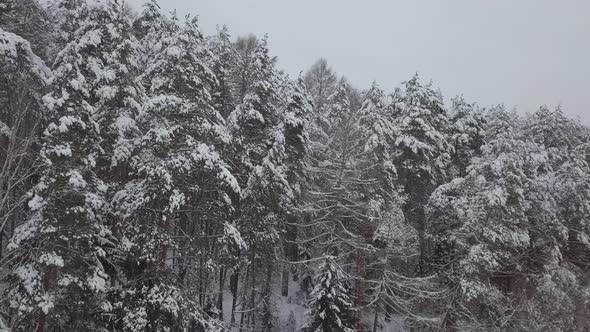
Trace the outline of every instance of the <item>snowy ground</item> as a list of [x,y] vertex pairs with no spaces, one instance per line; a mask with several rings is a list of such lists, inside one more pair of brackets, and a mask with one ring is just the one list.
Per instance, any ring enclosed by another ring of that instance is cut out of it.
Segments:
[[[276,294],[275,303],[277,310],[276,316],[278,317],[277,327],[276,332],[295,332],[301,331],[307,320],[308,309],[304,306],[301,299],[298,300],[299,284],[290,280],[289,285],[289,296],[285,297],[281,296],[278,287],[272,287],[275,288],[274,294]],[[381,326],[377,331],[380,332],[403,332],[411,330],[403,329],[402,318],[394,319],[389,322],[385,322],[382,318],[379,322]],[[224,319],[227,326],[230,326],[231,318],[231,314],[232,296],[229,290],[225,289],[224,294]],[[356,332],[372,332],[373,316],[363,318],[363,321],[368,328],[363,330],[359,330]],[[231,332],[235,332],[239,331],[239,327],[235,326],[230,329]],[[427,330],[415,329],[411,332],[425,332]],[[236,321],[239,321],[239,313],[236,313]],[[292,325],[296,326],[294,330],[290,330]],[[239,309],[239,301],[237,311],[241,310]]]

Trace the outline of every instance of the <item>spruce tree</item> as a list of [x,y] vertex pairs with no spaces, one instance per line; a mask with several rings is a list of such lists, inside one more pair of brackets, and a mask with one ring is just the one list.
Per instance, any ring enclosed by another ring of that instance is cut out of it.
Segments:
[[335,261],[335,257],[331,256],[326,256],[319,268],[318,274],[315,278],[316,285],[311,294],[310,311],[310,321],[304,329],[304,331],[313,332],[351,332],[355,331],[354,326],[356,322],[350,294],[350,286],[348,285],[340,268]]

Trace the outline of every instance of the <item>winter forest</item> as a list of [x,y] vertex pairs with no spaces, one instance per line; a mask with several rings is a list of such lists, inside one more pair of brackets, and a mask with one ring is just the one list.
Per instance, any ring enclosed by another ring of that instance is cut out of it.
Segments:
[[0,0],[0,332],[212,331],[347,332],[360,331],[590,331],[590,128],[564,115],[560,107],[542,107],[528,114],[501,105],[481,106],[462,96],[445,99],[427,76],[402,77],[398,87],[354,87],[322,58],[295,78],[278,68],[266,36],[234,36],[224,25],[211,35],[202,34],[196,16],[182,17],[162,10],[155,0],[133,9],[121,0]]

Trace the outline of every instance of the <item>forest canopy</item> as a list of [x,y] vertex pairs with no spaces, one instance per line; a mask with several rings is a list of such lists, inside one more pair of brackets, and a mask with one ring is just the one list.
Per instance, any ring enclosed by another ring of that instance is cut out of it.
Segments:
[[233,36],[225,25],[209,36],[202,33],[196,16],[180,17],[162,10],[154,0],[135,11],[119,0],[0,0],[0,331],[310,331],[580,331],[590,330],[590,128],[564,115],[562,108],[542,106],[528,115],[501,105],[482,106],[461,95],[446,100],[433,82],[417,73],[394,87],[355,87],[322,58],[296,78],[279,69],[266,36]]

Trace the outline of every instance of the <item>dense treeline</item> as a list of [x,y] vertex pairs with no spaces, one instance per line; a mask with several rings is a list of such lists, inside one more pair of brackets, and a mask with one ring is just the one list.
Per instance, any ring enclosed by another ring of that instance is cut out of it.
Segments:
[[225,26],[209,37],[202,34],[194,17],[164,13],[152,0],[135,13],[121,1],[56,0],[40,3],[36,0],[0,1],[0,292],[0,331],[382,331],[394,328],[427,331],[586,331],[590,326],[590,129],[564,116],[560,108],[543,107],[525,117],[500,105],[484,108],[457,96],[446,105],[439,90],[416,74],[388,94],[375,83],[365,91],[354,88],[322,59],[296,79],[277,69],[266,37],[232,37]]

